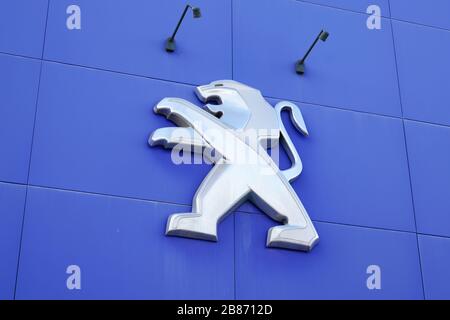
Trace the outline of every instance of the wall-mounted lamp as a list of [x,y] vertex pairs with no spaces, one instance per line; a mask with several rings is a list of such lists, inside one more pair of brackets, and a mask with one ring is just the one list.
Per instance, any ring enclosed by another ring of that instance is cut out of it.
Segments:
[[302,59],[298,61],[297,62],[295,67],[297,75],[298,74],[304,74],[305,70],[305,61],[312,50],[317,43],[319,39],[324,42],[326,41],[329,35],[329,33],[323,30],[322,29]]
[[167,39],[166,45],[165,48],[167,52],[174,52],[176,47],[175,42],[175,37],[181,24],[184,19],[188,9],[191,9],[193,13],[193,17],[196,18],[200,18],[201,16],[201,12],[200,8],[196,7],[192,7],[192,6],[188,4],[185,8],[180,19],[179,20],[177,25],[171,37]]

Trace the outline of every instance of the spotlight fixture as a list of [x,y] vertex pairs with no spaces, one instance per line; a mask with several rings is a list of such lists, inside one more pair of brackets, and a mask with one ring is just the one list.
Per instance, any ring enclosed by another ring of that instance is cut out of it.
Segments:
[[305,61],[316,44],[317,44],[318,40],[320,40],[324,42],[326,41],[329,35],[329,33],[323,30],[322,29],[302,59],[298,61],[297,62],[295,66],[296,72],[298,74],[304,74],[305,70]]
[[168,52],[174,52],[176,47],[175,42],[175,37],[181,24],[185,17],[188,10],[189,9],[191,9],[193,14],[193,18],[200,18],[201,16],[201,12],[200,8],[196,7],[192,7],[191,5],[187,4],[185,8],[171,37],[167,39],[165,49]]

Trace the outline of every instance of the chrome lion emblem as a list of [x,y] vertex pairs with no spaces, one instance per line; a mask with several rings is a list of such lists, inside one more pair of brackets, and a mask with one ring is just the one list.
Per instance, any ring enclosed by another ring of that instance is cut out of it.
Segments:
[[[197,87],[196,92],[199,99],[206,104],[204,109],[197,106],[184,99],[174,98],[165,98],[154,107],[155,113],[164,115],[178,126],[156,129],[149,138],[150,146],[161,145],[167,148],[183,147],[194,152],[208,154],[208,159],[215,165],[198,188],[193,200],[191,213],[177,213],[170,216],[167,222],[166,235],[217,241],[217,225],[229,213],[248,200],[252,202],[271,218],[284,224],[269,229],[267,237],[267,246],[307,251],[311,250],[318,241],[319,237],[302,203],[289,183],[299,176],[302,170],[302,162],[282,122],[281,115],[282,110],[289,110],[294,126],[303,134],[309,135],[302,115],[298,107],[293,103],[284,101],[279,103],[273,108],[263,97],[260,91],[232,80],[224,80]],[[288,170],[280,170],[267,151],[272,146],[278,145],[280,139],[293,164]]]

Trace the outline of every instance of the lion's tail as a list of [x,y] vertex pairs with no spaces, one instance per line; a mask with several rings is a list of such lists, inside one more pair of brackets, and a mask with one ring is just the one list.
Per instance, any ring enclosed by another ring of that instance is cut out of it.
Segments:
[[297,105],[287,101],[283,101],[278,103],[275,107],[278,116],[281,134],[281,138],[282,144],[286,151],[292,163],[291,168],[282,171],[283,175],[285,176],[288,181],[292,181],[298,177],[302,171],[303,167],[302,162],[298,153],[291,139],[290,138],[282,120],[281,114],[283,110],[289,110],[291,120],[294,125],[296,129],[306,136],[309,135],[302,115],[300,110]]

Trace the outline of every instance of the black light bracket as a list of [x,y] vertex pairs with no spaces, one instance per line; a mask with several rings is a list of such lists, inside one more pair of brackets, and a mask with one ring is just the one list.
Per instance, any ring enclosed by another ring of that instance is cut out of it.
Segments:
[[200,18],[201,16],[201,12],[200,8],[191,6],[192,5],[187,4],[185,8],[171,37],[168,38],[166,42],[165,50],[168,52],[174,52],[176,48],[175,41],[175,37],[181,24],[185,17],[188,10],[189,9],[191,9],[193,13],[193,17],[196,18]]
[[305,73],[305,61],[309,55],[312,50],[319,40],[319,39],[324,42],[326,41],[329,35],[329,33],[323,30],[322,29],[308,50],[305,54],[302,59],[298,60],[295,66],[296,73],[302,75]]

